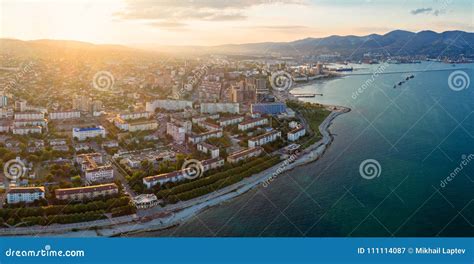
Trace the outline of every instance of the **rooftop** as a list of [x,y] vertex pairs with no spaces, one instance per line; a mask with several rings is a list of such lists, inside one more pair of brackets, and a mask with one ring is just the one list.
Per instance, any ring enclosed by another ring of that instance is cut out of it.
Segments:
[[10,193],[30,193],[41,192],[45,192],[45,191],[44,187],[13,187],[7,192]]
[[278,133],[282,133],[281,132],[277,130],[273,130],[271,131],[266,133],[255,137],[248,140],[251,141],[256,141],[266,137],[268,137]]
[[258,146],[259,147],[250,148],[241,150],[230,154],[228,157],[236,159],[237,158],[248,155],[248,154],[259,151],[262,151],[263,149],[262,147]]
[[104,184],[89,186],[72,188],[58,189],[55,190],[55,194],[58,195],[63,195],[80,193],[84,193],[100,191],[115,189],[119,189],[115,183],[111,183],[109,184]]
[[92,127],[78,128],[74,128],[74,131],[79,132],[91,131],[98,130],[105,130],[102,126],[98,126],[96,127]]

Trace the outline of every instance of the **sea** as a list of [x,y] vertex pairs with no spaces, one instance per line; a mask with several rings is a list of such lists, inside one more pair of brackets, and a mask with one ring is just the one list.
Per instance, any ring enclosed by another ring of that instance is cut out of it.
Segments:
[[417,64],[391,64],[353,65],[353,72],[345,72],[343,77],[318,81],[293,89],[294,93],[321,93],[313,98],[300,98],[304,101],[350,107],[352,111],[336,118],[330,128],[334,140],[323,156],[317,161],[281,174],[266,187],[258,187],[234,199],[203,211],[181,225],[166,230],[140,233],[133,236],[158,237],[384,237],[457,237],[474,236],[474,64],[459,64],[455,65],[425,61]]

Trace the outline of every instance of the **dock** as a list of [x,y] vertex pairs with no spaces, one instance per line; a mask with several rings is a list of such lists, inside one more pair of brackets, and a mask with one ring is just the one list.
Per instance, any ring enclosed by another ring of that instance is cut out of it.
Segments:
[[293,95],[293,96],[301,98],[312,98],[316,96],[323,96],[323,94],[321,93],[296,93],[291,95]]

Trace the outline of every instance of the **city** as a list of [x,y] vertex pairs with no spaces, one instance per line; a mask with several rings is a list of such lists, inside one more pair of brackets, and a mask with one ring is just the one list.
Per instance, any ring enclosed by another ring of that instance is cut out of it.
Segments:
[[14,263],[246,263],[472,263],[474,158],[474,92],[471,81],[474,76],[474,2],[466,0],[381,1],[363,0],[62,0],[0,0],[0,238],[0,263]]
[[[2,94],[1,119],[1,149],[5,178],[2,183],[3,199],[2,219],[6,226],[21,227],[40,225],[65,224],[133,215],[133,221],[144,221],[159,212],[170,213],[169,205],[190,200],[222,189],[286,160],[291,155],[310,146],[322,138],[316,122],[308,124],[303,115],[323,121],[333,109],[323,105],[310,108],[303,114],[297,110],[308,108],[296,97],[316,95],[292,95],[293,82],[305,82],[340,76],[337,70],[327,68],[318,62],[299,64],[276,58],[264,64],[261,60],[235,60],[222,56],[211,56],[197,60],[145,62],[116,62],[103,71],[88,75],[89,70],[81,71],[79,77],[55,74],[59,69],[68,67],[67,60],[53,61],[34,60],[18,69],[6,69],[1,79],[6,87]],[[51,78],[60,78],[51,85],[42,86],[43,81],[51,82]],[[17,58],[4,55],[4,61],[17,61]],[[74,63],[84,63],[83,67],[88,68],[87,59]],[[67,215],[61,214],[63,210],[72,210]],[[229,171],[239,172],[230,178]]]

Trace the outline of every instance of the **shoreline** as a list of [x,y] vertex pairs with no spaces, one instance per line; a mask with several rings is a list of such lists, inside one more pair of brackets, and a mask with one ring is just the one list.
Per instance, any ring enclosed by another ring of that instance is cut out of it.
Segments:
[[6,228],[0,230],[0,236],[49,236],[72,237],[112,237],[116,236],[162,230],[175,227],[190,219],[196,215],[212,207],[229,201],[259,186],[265,187],[264,182],[271,186],[271,182],[282,173],[318,160],[323,155],[334,139],[329,130],[330,127],[335,118],[342,114],[350,112],[350,108],[340,106],[328,105],[323,105],[331,112],[322,123],[318,127],[322,137],[321,139],[307,148],[301,151],[301,155],[292,163],[288,164],[286,159],[271,167],[239,182],[221,189],[214,192],[188,201],[184,201],[164,207],[156,207],[144,210],[142,212],[148,214],[142,218],[136,215],[129,215],[120,217],[94,221],[69,224],[45,226],[20,227],[12,229]]

